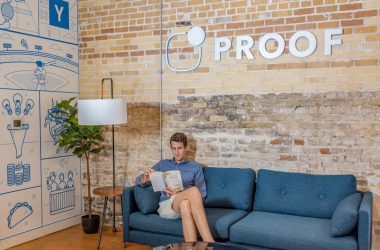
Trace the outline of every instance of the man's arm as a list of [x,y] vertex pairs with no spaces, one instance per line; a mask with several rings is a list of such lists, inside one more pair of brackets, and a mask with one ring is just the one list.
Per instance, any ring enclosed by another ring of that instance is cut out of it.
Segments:
[[149,174],[150,174],[156,171],[159,171],[160,162],[156,163],[153,167],[154,168],[149,168],[142,174],[136,177],[135,184],[141,186],[147,186],[151,184]]
[[206,186],[205,177],[204,179],[203,169],[199,166],[196,171],[195,174],[194,181],[195,187],[196,185],[201,193],[201,194],[203,201],[204,201],[207,195]]

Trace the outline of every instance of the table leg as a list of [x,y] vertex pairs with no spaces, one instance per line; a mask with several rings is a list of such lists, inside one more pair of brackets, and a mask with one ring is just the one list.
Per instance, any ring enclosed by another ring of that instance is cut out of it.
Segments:
[[123,217],[123,200],[122,196],[120,196],[121,208],[121,214]]
[[116,226],[115,228],[116,220],[116,216],[115,218],[116,214],[116,196],[114,196],[113,199],[113,230],[112,228],[113,232],[116,232]]
[[102,236],[103,227],[105,218],[105,215],[107,207],[108,196],[105,196],[104,203],[102,218],[100,232],[98,243],[98,249],[100,249],[101,240]]

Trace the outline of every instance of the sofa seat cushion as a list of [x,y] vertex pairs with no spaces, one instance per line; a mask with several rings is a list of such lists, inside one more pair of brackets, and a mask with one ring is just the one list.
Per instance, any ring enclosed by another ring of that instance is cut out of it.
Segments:
[[[149,232],[159,233],[179,236],[183,236],[182,224],[181,219],[165,219],[161,218],[158,214],[146,214],[146,215],[141,212],[135,212],[130,215],[129,220],[129,227]],[[215,239],[227,239],[229,235],[229,229],[231,225],[248,214],[246,211],[232,209],[218,208],[206,208],[207,219],[209,223],[210,229]]]
[[129,215],[129,227],[149,232],[168,234],[172,235],[183,236],[182,224],[180,219],[165,219],[161,218],[158,214],[146,214],[146,215],[141,212],[135,212]]
[[356,236],[352,235],[341,237],[334,237],[330,236],[330,219],[325,219],[315,218],[264,212],[254,211],[233,225],[230,230],[230,240],[234,242],[245,244],[250,244],[264,247],[273,248],[297,250],[311,249],[316,250],[357,250],[358,248]]
[[215,239],[228,239],[230,226],[248,214],[248,212],[241,210],[221,208],[206,208],[206,213],[211,232]]

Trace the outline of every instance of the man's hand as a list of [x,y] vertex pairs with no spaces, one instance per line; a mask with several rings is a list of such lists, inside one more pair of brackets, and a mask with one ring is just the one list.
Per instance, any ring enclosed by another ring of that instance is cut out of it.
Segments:
[[167,196],[171,197],[177,193],[177,192],[168,187],[168,189],[167,187],[164,191],[169,195]]
[[140,181],[140,184],[144,184],[150,181],[149,173],[150,174],[152,173],[155,172],[155,170],[151,168],[148,168],[145,172],[143,176]]

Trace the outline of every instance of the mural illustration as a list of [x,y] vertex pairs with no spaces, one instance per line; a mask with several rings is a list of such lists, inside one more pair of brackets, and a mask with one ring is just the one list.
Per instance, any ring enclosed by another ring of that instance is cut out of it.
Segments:
[[78,59],[76,55],[76,47],[68,44],[60,44],[50,41],[43,43],[35,37],[26,38],[18,34],[10,34],[0,31],[1,45],[4,50],[0,50],[0,64],[6,64],[5,70],[2,76],[6,85],[11,88],[25,89],[45,91],[55,91],[59,90],[66,91],[77,88],[79,69]]
[[36,16],[37,12],[32,10],[35,9],[35,1],[27,0],[3,0],[0,6],[1,13],[0,20],[0,28],[5,29],[9,29],[23,31],[29,33],[36,34],[38,30]]
[[[55,145],[57,144],[61,134],[64,132],[64,125],[65,114],[61,112],[59,112],[59,108],[55,106],[54,105],[54,101],[52,98],[52,106],[48,111],[46,117],[45,115],[44,124],[44,128],[48,127],[49,129],[50,135],[53,140]],[[58,147],[56,151],[58,153],[62,148],[63,147]],[[67,153],[68,150],[65,146],[65,152]]]
[[58,101],[79,95],[79,77],[77,0],[0,0],[0,138],[0,191],[0,214],[0,248],[6,248],[19,244],[36,235],[52,233],[60,228],[73,225],[79,222],[82,211],[81,200],[81,169],[80,160],[65,148],[59,148],[58,141],[63,131],[63,116],[54,104]]
[[[23,121],[19,119],[15,119],[12,124],[7,124],[7,129],[11,136],[16,152],[16,159],[20,158],[22,155],[22,150],[24,143],[26,133],[29,128],[29,124],[21,122]],[[22,113],[22,110],[23,96],[19,93],[13,94],[14,112],[18,117],[22,114],[27,115],[34,106],[34,101],[30,99],[27,100]],[[13,110],[10,102],[8,99],[4,99],[2,102],[4,108],[7,112],[8,115],[13,115]]]
[[39,13],[40,35],[46,37],[57,39],[63,41],[69,42],[76,43],[78,42],[77,31],[77,0],[39,0]]
[[12,163],[7,165],[7,182],[8,186],[16,185],[18,186],[30,181],[30,175],[31,177],[30,170],[30,164],[25,164],[19,163],[21,164],[14,164]]
[[33,213],[33,208],[26,202],[22,202],[24,203],[17,203],[10,211],[9,215],[7,219],[8,223],[8,228],[11,229],[16,226],[23,221]]
[[72,171],[68,171],[68,180],[65,180],[65,176],[64,173],[59,173],[59,179],[57,183],[56,178],[56,173],[52,171],[47,179],[47,188],[50,192],[49,196],[50,210],[51,215],[64,212],[75,208],[75,190],[74,186],[73,173]]

